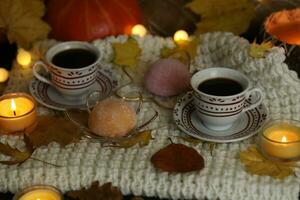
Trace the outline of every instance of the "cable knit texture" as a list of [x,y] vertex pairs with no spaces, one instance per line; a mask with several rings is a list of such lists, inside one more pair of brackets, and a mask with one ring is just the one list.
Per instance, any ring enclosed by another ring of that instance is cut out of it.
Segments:
[[[183,133],[174,125],[171,111],[156,107],[160,114],[159,119],[150,125],[150,128],[163,127],[152,132],[155,139],[151,141],[149,145],[142,148],[137,146],[127,149],[101,147],[101,144],[85,140],[62,148],[55,142],[46,147],[38,148],[34,153],[34,157],[62,166],[58,168],[35,161],[29,160],[20,166],[10,166],[0,165],[0,191],[4,192],[8,191],[15,192],[27,186],[34,184],[48,184],[56,186],[63,191],[76,190],[82,187],[89,187],[92,182],[97,180],[101,183],[110,182],[121,189],[124,194],[132,193],[136,195],[157,196],[162,198],[183,199],[211,199],[230,200],[234,199],[259,200],[297,200],[299,192],[299,170],[296,174],[281,181],[265,176],[248,175],[237,157],[238,153],[254,143],[255,138],[236,143],[226,144],[218,144],[211,155],[209,145],[205,143],[194,145],[178,140],[174,136]],[[284,49],[276,47],[272,48],[267,54],[265,58],[255,59],[249,56],[250,43],[246,40],[230,33],[210,33],[202,35],[197,55],[191,66],[191,71],[202,69],[207,67],[218,66],[230,67],[239,70],[249,77],[253,85],[262,89],[266,96],[264,103],[267,107],[270,119],[282,117],[300,120],[300,81],[294,71],[290,71],[284,62],[285,58]],[[181,142],[193,147],[205,157],[205,167],[202,171],[183,174],[171,174],[157,170],[150,164],[150,157],[158,150],[169,144],[168,137],[171,137],[174,142]],[[144,38],[136,38],[142,50],[139,67],[142,68],[157,60],[163,47],[173,48],[175,43],[169,38],[154,37],[149,35]],[[102,55],[102,67],[112,68],[121,85],[129,80],[124,76],[119,67],[112,64],[113,55],[112,42],[123,42],[127,40],[127,36],[118,36],[92,42],[100,51]],[[32,77],[31,69],[24,70],[15,63],[6,92],[19,91],[28,91],[28,83]],[[22,148],[24,144],[18,137],[1,136],[0,140],[5,143]],[[145,120],[151,117],[154,105],[147,103],[139,116],[139,120]],[[39,52],[41,54],[56,41],[42,41],[33,49],[33,53]],[[40,114],[51,114],[51,111],[41,106],[39,110]],[[1,161],[7,157],[0,156]],[[132,87],[127,90],[135,89]]]

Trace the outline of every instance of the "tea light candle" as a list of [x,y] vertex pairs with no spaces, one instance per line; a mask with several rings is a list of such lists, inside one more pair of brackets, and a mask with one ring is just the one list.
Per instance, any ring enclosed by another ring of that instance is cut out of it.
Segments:
[[28,68],[30,66],[31,60],[31,56],[30,52],[27,51],[21,48],[21,49],[18,50],[17,59],[16,57],[18,64],[19,64],[24,68]]
[[189,36],[187,32],[184,30],[180,30],[176,31],[173,37],[173,39],[177,45],[182,46],[180,45],[185,45],[189,40]]
[[300,122],[291,120],[290,121],[282,120],[277,120],[272,122],[266,126],[261,134],[260,139],[260,148],[263,154],[267,157],[274,160],[290,161],[300,159]]
[[7,70],[4,68],[0,68],[0,83],[3,83],[7,81],[9,77],[9,73],[8,70]]
[[13,200],[61,200],[63,199],[62,196],[61,192],[57,189],[51,186],[41,185],[35,185],[37,186],[32,186],[25,189],[19,193],[14,196]]
[[21,131],[26,131],[24,132],[30,131],[30,127],[32,129],[36,122],[37,114],[36,109],[36,105],[34,99],[30,95],[23,93],[10,93],[12,94],[7,94],[1,97],[0,98],[0,132],[6,134],[13,133]]
[[147,34],[147,30],[144,26],[140,24],[136,24],[132,29],[131,33],[133,34],[131,35],[137,35],[141,37],[143,37]]

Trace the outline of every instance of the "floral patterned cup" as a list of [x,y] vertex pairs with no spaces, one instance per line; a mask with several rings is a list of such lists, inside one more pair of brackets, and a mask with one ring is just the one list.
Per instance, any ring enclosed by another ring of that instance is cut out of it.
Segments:
[[[87,93],[92,85],[95,83],[98,71],[100,56],[98,49],[91,44],[84,42],[71,41],[69,42],[63,42],[53,46],[47,51],[46,56],[46,63],[39,61],[34,64],[33,69],[33,75],[39,80],[54,87],[63,95],[67,98],[72,98],[80,96]],[[92,64],[78,68],[66,68],[59,66],[55,65],[52,61],[55,55],[59,53],[71,49],[80,49],[87,50],[95,55],[96,59]],[[38,71],[39,66],[43,67],[50,75],[50,79],[42,75]]]
[[[193,96],[197,114],[205,126],[210,129],[215,130],[225,130],[230,128],[235,121],[239,118],[241,114],[260,105],[263,99],[263,92],[257,88],[251,89],[249,79],[243,74],[235,70],[227,68],[210,68],[202,70],[194,74],[191,80],[191,84],[194,91]],[[243,88],[242,92],[238,93],[234,95],[226,96],[216,96],[204,93],[198,90],[198,86],[203,82],[210,79],[214,79],[215,78],[225,78],[233,80],[239,83]],[[245,107],[245,101],[249,100],[255,97],[256,101],[249,106]]]

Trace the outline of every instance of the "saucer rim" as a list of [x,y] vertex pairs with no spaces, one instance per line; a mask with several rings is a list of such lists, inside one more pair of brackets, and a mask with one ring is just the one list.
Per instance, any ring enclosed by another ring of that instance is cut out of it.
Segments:
[[[37,102],[46,107],[54,110],[61,111],[65,111],[69,108],[65,108],[57,107],[51,104],[48,104],[45,102],[40,98],[36,97],[36,95],[34,95],[34,93],[32,85],[34,81],[42,82],[34,77],[33,78],[30,82],[28,88],[29,86],[29,91],[30,93]],[[111,93],[116,89],[118,85],[118,81],[117,80],[112,74],[112,70],[110,69],[98,69],[98,72],[96,73],[100,72],[106,76],[110,81],[112,84],[112,88]],[[85,110],[87,109],[81,109],[80,107],[76,109]],[[73,109],[77,106],[75,105],[74,104],[74,108],[71,109]],[[115,80],[117,84],[114,84]],[[48,90],[48,89],[50,86],[46,89]],[[42,84],[47,84],[45,83],[44,83]],[[106,71],[108,70],[109,72]]]
[[[191,93],[192,92],[188,92],[180,98],[176,103],[173,112],[173,120],[174,120],[177,127],[186,134],[197,139],[199,139],[207,142],[222,143],[227,143],[238,142],[249,138],[254,136],[255,135],[260,131],[261,131],[264,125],[268,120],[267,121],[268,115],[267,110],[264,104],[262,104],[261,103],[262,109],[266,115],[266,120],[265,118],[261,125],[261,126],[254,131],[251,131],[250,134],[248,130],[247,132],[249,133],[241,137],[232,139],[217,139],[217,136],[215,136],[215,139],[211,139],[199,136],[200,135],[194,134],[192,133],[180,125],[178,124],[176,120],[179,119],[179,118],[175,116],[175,109],[178,108],[182,108],[179,110],[182,110],[183,106],[191,102],[192,100],[187,101],[183,101],[180,103],[185,103],[180,106],[177,106],[179,101],[181,100]],[[201,131],[203,135],[204,135],[213,136],[211,135],[210,135]],[[249,110],[244,113],[251,112],[251,110]],[[201,122],[199,123],[202,123],[202,126],[204,126],[203,123]]]

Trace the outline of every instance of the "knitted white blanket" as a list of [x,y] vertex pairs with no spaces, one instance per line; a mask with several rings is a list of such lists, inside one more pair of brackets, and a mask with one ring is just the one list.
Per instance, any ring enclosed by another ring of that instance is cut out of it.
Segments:
[[[172,174],[158,171],[150,164],[150,158],[154,153],[168,144],[168,137],[172,137],[175,142],[180,142],[173,136],[181,133],[172,121],[172,112],[156,107],[160,114],[159,119],[149,126],[154,127],[164,127],[153,132],[154,139],[149,145],[142,148],[137,146],[127,149],[101,147],[100,144],[83,140],[79,143],[69,145],[63,148],[54,143],[47,147],[36,149],[34,157],[62,166],[58,168],[35,161],[29,160],[20,166],[10,166],[0,165],[0,191],[4,192],[8,191],[15,192],[27,186],[34,184],[48,184],[56,186],[64,192],[90,186],[92,182],[97,180],[101,183],[110,182],[121,189],[124,194],[132,193],[136,195],[157,196],[162,198],[185,199],[218,199],[225,200],[240,199],[267,200],[298,199],[299,191],[299,171],[293,176],[288,177],[282,181],[265,176],[255,176],[246,173],[241,162],[237,158],[237,154],[254,142],[253,138],[242,142],[227,144],[218,144],[211,156],[208,144],[199,144],[193,147],[202,154],[205,159],[205,168],[199,172],[180,174]],[[249,77],[254,85],[261,88],[265,92],[266,96],[264,103],[268,109],[269,117],[274,118],[282,117],[300,120],[300,82],[295,72],[289,70],[285,62],[284,49],[274,47],[264,59],[254,59],[248,56],[250,45],[246,40],[228,33],[210,33],[203,36],[198,49],[198,54],[192,64],[191,70],[214,66],[220,66],[231,67],[241,71]],[[142,51],[140,67],[145,66],[159,58],[161,47],[174,47],[173,41],[169,38],[165,39],[159,37],[147,36],[143,38],[136,38]],[[126,35],[93,41],[102,54],[102,62],[105,67],[114,69],[121,84],[127,80],[118,68],[112,64],[113,52],[111,43],[117,41],[127,41]],[[24,71],[16,63],[11,73],[11,78],[6,92],[17,91],[28,91],[28,83],[32,76],[30,69]],[[1,142],[7,142],[13,146],[24,146],[18,137],[0,136]],[[151,106],[147,104],[140,116],[140,120],[151,116]],[[53,43],[53,41],[46,41],[41,43],[33,51],[38,51]],[[48,109],[40,106],[39,113],[49,113]],[[0,156],[1,161],[6,157]]]

